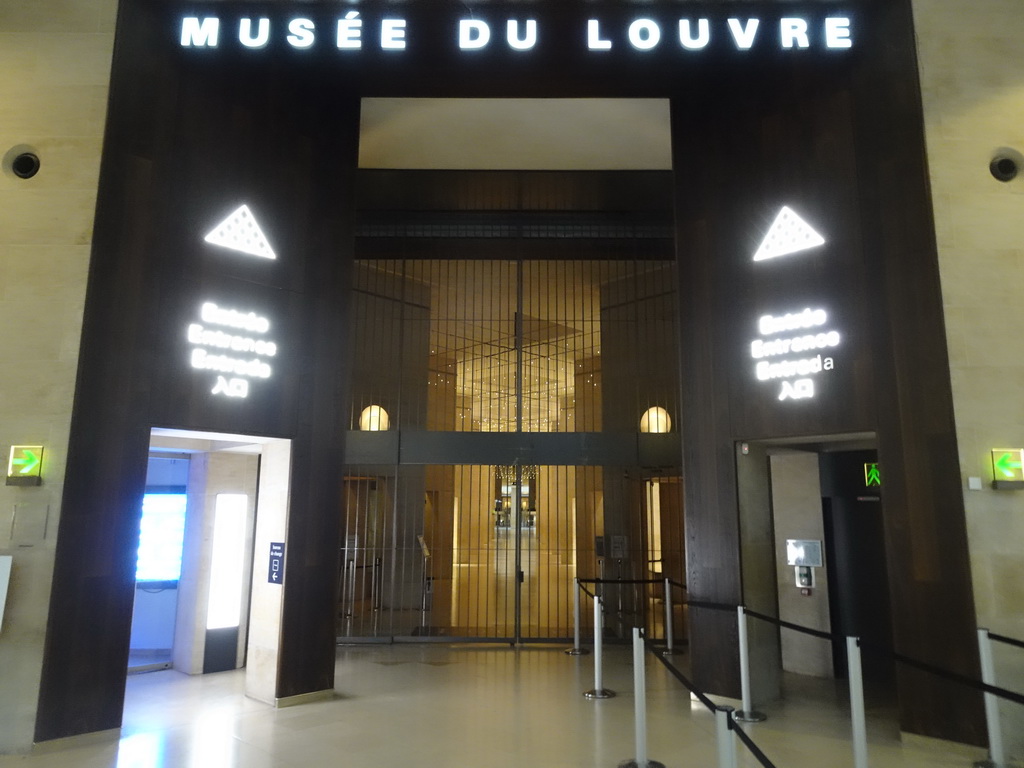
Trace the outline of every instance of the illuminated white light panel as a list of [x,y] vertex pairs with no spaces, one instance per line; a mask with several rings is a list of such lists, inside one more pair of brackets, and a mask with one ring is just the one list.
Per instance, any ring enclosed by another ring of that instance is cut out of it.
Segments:
[[135,581],[176,581],[180,579],[185,527],[187,496],[182,494],[145,493],[143,501]]
[[276,255],[262,232],[249,208],[243,204],[237,209],[203,239],[207,242],[251,255],[271,259],[276,259]]
[[823,237],[787,206],[783,206],[753,258],[754,262],[787,255],[825,244]]
[[248,498],[246,494],[221,493],[216,495],[209,593],[206,629],[216,629],[234,627],[240,624],[243,591],[244,553],[245,528],[248,510]]

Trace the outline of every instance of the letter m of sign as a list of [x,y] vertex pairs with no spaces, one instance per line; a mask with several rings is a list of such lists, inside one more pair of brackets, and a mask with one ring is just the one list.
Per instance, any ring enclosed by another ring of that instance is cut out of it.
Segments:
[[215,17],[207,17],[200,20],[198,17],[184,17],[182,21],[181,40],[181,47],[218,47],[219,19]]

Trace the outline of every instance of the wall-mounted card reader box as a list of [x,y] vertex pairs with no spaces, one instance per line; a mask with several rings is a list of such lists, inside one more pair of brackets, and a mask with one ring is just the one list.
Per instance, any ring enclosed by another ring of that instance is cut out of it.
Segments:
[[796,586],[806,589],[813,589],[816,585],[814,568],[810,566],[795,566],[795,582]]
[[787,564],[793,566],[802,566],[823,567],[822,552],[822,542],[818,540],[786,540]]

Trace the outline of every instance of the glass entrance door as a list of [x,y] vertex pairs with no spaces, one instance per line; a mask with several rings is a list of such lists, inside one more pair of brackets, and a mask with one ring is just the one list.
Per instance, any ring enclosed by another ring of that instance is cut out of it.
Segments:
[[580,520],[577,481],[588,473],[584,468],[557,466],[501,465],[458,469],[479,473],[483,486],[490,487],[492,494],[478,503],[486,504],[487,514],[478,514],[473,506],[458,505],[453,511],[458,534],[452,554],[453,569],[450,622],[452,628],[469,636],[498,636],[519,639],[568,638],[572,632],[572,590],[578,567],[580,527],[594,528],[594,519]]
[[592,577],[598,572],[594,543],[603,531],[602,468],[593,467],[514,465],[433,465],[392,476],[365,471],[345,477],[345,513],[348,533],[341,550],[341,576],[338,598],[340,635],[347,637],[415,636],[519,641],[570,638],[573,630],[572,603],[575,576]]

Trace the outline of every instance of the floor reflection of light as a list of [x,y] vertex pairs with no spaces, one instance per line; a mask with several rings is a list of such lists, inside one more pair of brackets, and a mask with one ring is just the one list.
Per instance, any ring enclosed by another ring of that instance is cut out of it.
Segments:
[[190,765],[194,768],[209,768],[214,765],[224,768],[235,765],[235,740],[233,732],[233,719],[230,712],[220,713],[213,712],[206,714],[196,726],[193,734]]
[[116,768],[162,768],[165,764],[165,751],[164,734],[160,732],[152,733],[139,733],[121,739],[118,748]]

